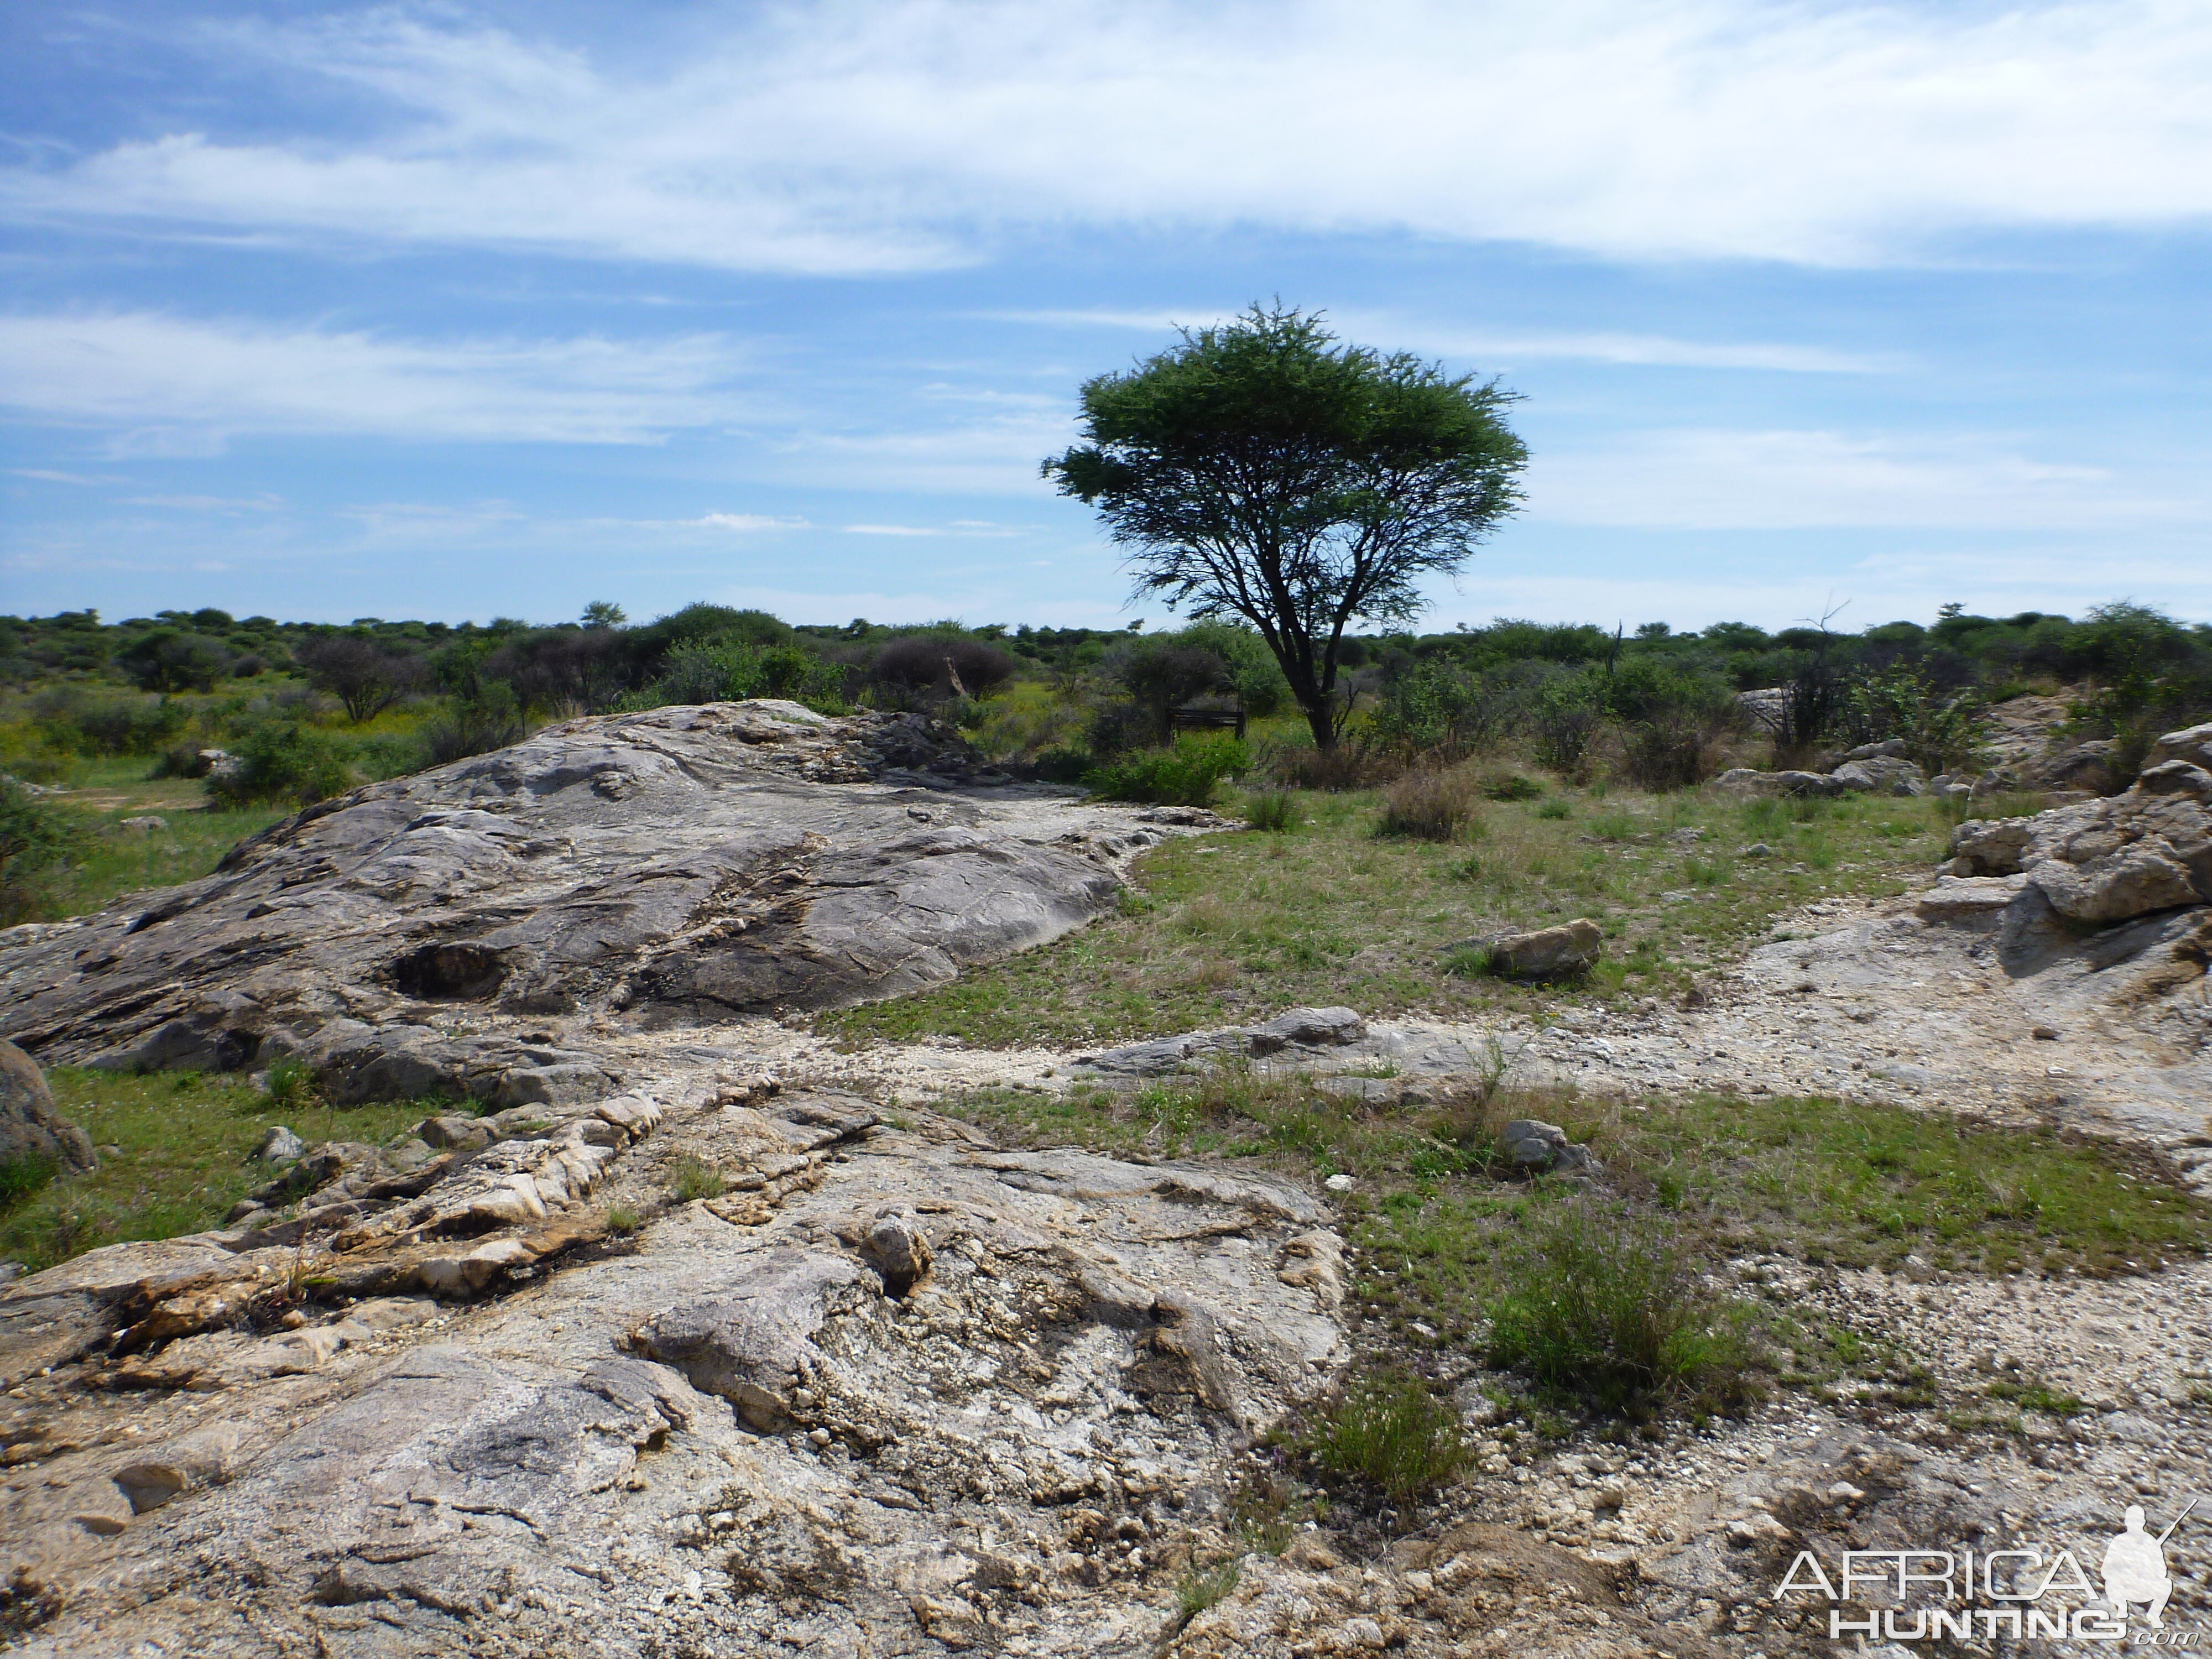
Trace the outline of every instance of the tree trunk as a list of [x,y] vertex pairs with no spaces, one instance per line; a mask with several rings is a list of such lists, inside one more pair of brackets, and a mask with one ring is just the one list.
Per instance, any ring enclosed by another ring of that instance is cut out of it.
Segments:
[[1325,753],[1334,750],[1337,742],[1337,732],[1331,704],[1328,697],[1322,697],[1315,702],[1304,703],[1304,710],[1309,720],[1317,749]]

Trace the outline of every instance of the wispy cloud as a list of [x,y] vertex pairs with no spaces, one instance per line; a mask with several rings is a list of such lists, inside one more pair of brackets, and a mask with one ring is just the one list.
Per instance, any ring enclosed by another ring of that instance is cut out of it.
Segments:
[[591,337],[548,340],[417,341],[368,333],[131,313],[0,315],[0,405],[52,422],[110,429],[117,453],[171,455],[217,453],[229,434],[266,431],[368,434],[419,440],[635,444],[732,418],[740,404],[730,385],[741,366],[737,349],[721,335],[631,342]]
[[1960,437],[1856,436],[1829,431],[1679,430],[1635,434],[1607,447],[1537,454],[1528,471],[1529,516],[1557,523],[1665,529],[1797,529],[1830,526],[2039,530],[2203,522],[2212,507],[2201,489],[2155,493],[2097,467],[2036,460],[1994,442]]
[[122,505],[149,507],[183,511],[235,514],[244,513],[266,513],[282,510],[285,504],[283,498],[269,493],[248,497],[228,497],[203,495],[165,495],[125,497]]
[[[1380,313],[1336,310],[1328,319],[1333,329],[1365,343],[1484,361],[1577,360],[1616,364],[1829,374],[1875,374],[1902,366],[1893,358],[1808,345],[1759,342],[1709,342],[1626,332],[1527,332],[1471,331],[1461,325]],[[1178,328],[1200,328],[1226,321],[1231,312],[1048,309],[985,313],[995,320],[1060,327],[1097,327],[1164,336]]]
[[714,512],[683,523],[712,530],[744,533],[805,527],[805,520],[755,514]]
[[44,482],[79,486],[94,486],[125,482],[116,477],[80,474],[48,469],[26,468],[11,468],[6,470],[9,476],[22,477]]
[[1313,0],[1291,7],[900,1],[866,7],[823,1],[721,17],[679,15],[617,55],[461,22],[454,12],[384,8],[295,27],[244,26],[207,33],[210,50],[294,78],[340,82],[368,121],[347,131],[225,136],[223,112],[198,101],[167,135],[7,171],[0,205],[17,219],[97,220],[270,236],[322,236],[553,249],[599,257],[798,271],[924,270],[981,258],[1002,237],[1077,223],[1144,229],[1239,225],[1519,240],[1627,258],[1728,257],[1844,264],[1911,259],[1951,235],[1997,228],[2173,225],[2212,213],[2212,12],[2178,0],[1926,8],[1755,0],[1571,0],[1540,8],[1434,0]]

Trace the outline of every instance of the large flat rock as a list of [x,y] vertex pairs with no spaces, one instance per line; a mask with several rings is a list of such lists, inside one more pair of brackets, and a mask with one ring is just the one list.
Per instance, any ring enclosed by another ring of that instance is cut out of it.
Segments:
[[81,922],[0,934],[0,1031],[44,1060],[237,1068],[292,1050],[337,1066],[354,1096],[447,1091],[492,1095],[510,1073],[543,1073],[507,1103],[618,1087],[586,1054],[440,1042],[440,1031],[471,1017],[596,1017],[619,1027],[651,1029],[829,1007],[918,990],[1088,922],[1113,901],[1121,860],[1180,828],[1134,811],[1090,805],[980,769],[951,732],[909,714],[823,718],[793,704],[757,701],[574,720],[511,748],[323,801],[239,847],[204,881],[132,897]]
[[[0,1605],[30,1655],[630,1655],[941,1652],[1024,1638],[1037,1652],[1141,1654],[1157,1637],[1194,1533],[1229,1526],[1227,1469],[1245,1433],[1322,1389],[1345,1359],[1336,1244],[1313,1197],[1267,1174],[995,1149],[964,1127],[921,1113],[894,1127],[847,1095],[734,1090],[695,1076],[563,1120],[489,1172],[477,1161],[304,1243],[200,1255],[133,1246],[0,1302],[59,1320],[80,1283],[121,1297],[135,1322],[106,1349],[0,1400],[15,1478],[0,1485]],[[667,1206],[668,1173],[679,1158],[712,1164],[731,1184],[721,1197]],[[532,1180],[542,1214],[478,1212],[519,1175]],[[603,1205],[651,1217],[627,1244],[606,1243]],[[884,1240],[895,1235],[913,1274],[885,1273]],[[562,1226],[588,1248],[532,1256]],[[148,1279],[136,1297],[114,1282],[134,1261]],[[289,1288],[295,1260],[306,1261],[307,1300]],[[179,1267],[210,1269],[173,1295]]]

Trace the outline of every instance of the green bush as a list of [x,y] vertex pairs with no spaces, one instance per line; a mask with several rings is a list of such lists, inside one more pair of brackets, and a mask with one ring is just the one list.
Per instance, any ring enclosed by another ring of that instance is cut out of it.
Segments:
[[1490,799],[1501,802],[1525,801],[1540,798],[1544,793],[1543,786],[1536,780],[1517,772],[1498,772],[1486,776],[1482,784],[1482,792]]
[[234,765],[227,772],[210,775],[206,786],[212,799],[229,805],[268,802],[306,805],[352,788],[356,781],[344,746],[331,734],[302,723],[271,720],[252,726],[230,750]]
[[1248,826],[1255,830],[1279,833],[1291,830],[1299,821],[1296,796],[1288,791],[1271,791],[1252,796],[1247,802],[1243,814]]
[[1132,750],[1086,774],[1083,781],[1093,793],[1105,798],[1145,803],[1202,806],[1209,804],[1220,781],[1249,769],[1249,756],[1245,744],[1231,737],[1184,733],[1171,748]]
[[1093,767],[1093,758],[1087,750],[1065,746],[1047,749],[1039,752],[1034,763],[1035,775],[1039,781],[1059,783],[1079,783]]
[[15,780],[0,780],[0,925],[14,925],[33,904],[32,885],[40,873],[67,859],[83,839],[78,821],[64,809],[52,806]]
[[1493,1364],[1522,1371],[1547,1388],[1616,1411],[1670,1398],[1696,1398],[1713,1408],[1732,1408],[1751,1396],[1741,1343],[1720,1328],[1723,1313],[1700,1285],[1697,1265],[1662,1224],[1620,1207],[1577,1198],[1561,1203],[1530,1224],[1523,1247],[1510,1262],[1506,1289],[1490,1307],[1489,1358]]
[[1447,1402],[1436,1399],[1419,1378],[1386,1372],[1355,1379],[1340,1399],[1304,1424],[1297,1445],[1326,1474],[1340,1480],[1364,1482],[1397,1503],[1409,1503],[1452,1480],[1464,1466],[1469,1452],[1457,1412]]
[[185,704],[169,696],[88,696],[76,686],[64,686],[42,693],[32,704],[40,730],[55,744],[86,757],[152,754],[179,737],[190,723],[191,712]]
[[796,644],[757,645],[732,640],[678,642],[668,650],[661,676],[647,692],[623,700],[623,707],[650,707],[764,698],[792,700],[825,713],[844,713],[844,670]]
[[159,627],[137,638],[116,655],[115,661],[146,690],[167,693],[189,690],[207,692],[231,671],[232,655],[222,641],[173,627]]
[[504,748],[520,741],[525,733],[525,721],[513,687],[494,680],[482,683],[473,695],[456,696],[445,715],[423,726],[422,732],[426,763],[434,767]]

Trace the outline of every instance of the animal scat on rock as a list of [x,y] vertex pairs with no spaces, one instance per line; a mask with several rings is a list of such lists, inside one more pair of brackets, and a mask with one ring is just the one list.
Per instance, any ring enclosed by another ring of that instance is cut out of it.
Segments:
[[[437,1094],[517,1104],[603,1096],[620,1085],[592,1053],[532,1054],[497,1022],[549,1015],[657,1029],[849,1004],[917,991],[1083,925],[1112,908],[1127,859],[1187,829],[1011,780],[983,765],[952,730],[917,715],[869,712],[832,720],[781,702],[664,708],[567,722],[512,747],[322,801],[234,848],[213,876],[61,928],[15,935],[0,956],[0,1030],[47,1062],[233,1070],[289,1054],[316,1067],[338,1102]],[[449,1029],[457,1002],[491,1023],[473,1035]]]

